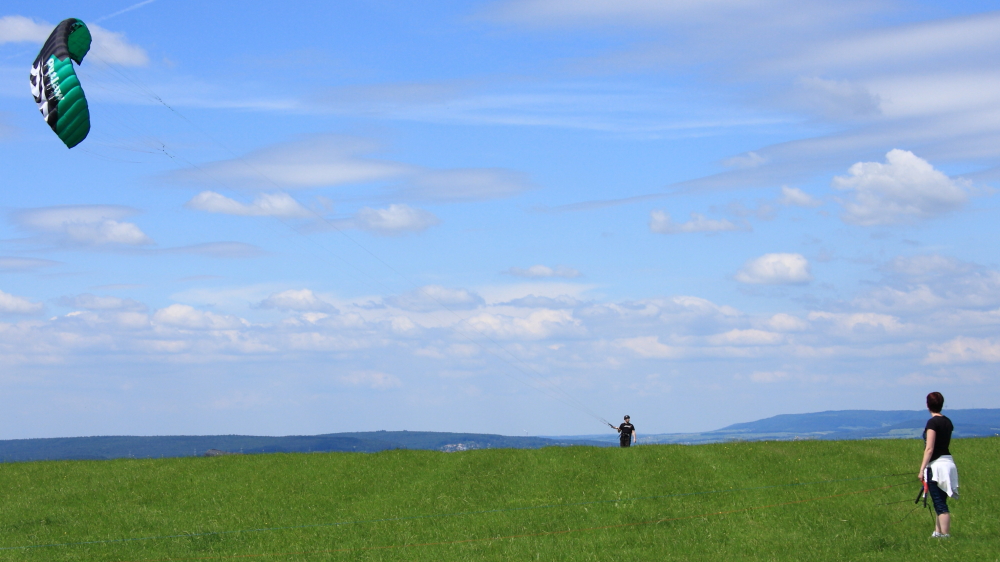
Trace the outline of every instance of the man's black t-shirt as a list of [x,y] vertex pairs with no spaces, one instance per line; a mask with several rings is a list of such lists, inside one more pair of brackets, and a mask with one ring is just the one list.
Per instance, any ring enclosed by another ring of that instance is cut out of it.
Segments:
[[926,433],[928,429],[935,430],[935,443],[931,458],[931,462],[943,455],[950,455],[949,447],[952,434],[954,428],[950,419],[942,415],[943,416],[932,416],[927,422],[924,429],[923,438],[926,443]]
[[628,422],[626,422],[619,425],[620,439],[623,442],[631,442],[632,434],[635,429],[633,425]]

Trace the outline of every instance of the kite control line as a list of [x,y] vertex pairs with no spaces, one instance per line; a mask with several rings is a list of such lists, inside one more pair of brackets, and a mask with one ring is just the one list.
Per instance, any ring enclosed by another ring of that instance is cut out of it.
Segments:
[[[60,23],[52,33],[36,59],[31,74],[31,89],[42,115],[53,130],[68,147],[77,146],[90,132],[89,110],[72,63],[80,64],[91,45],[91,33],[82,21],[71,18]],[[609,423],[584,403],[562,388],[546,384],[538,370],[496,338],[468,322],[468,318],[417,283],[348,233],[342,227],[319,211],[307,209],[317,221],[321,221],[426,297],[459,320],[459,334],[482,350],[508,365],[510,369],[500,369],[501,373],[593,418],[602,423]],[[269,184],[282,191],[287,188],[221,142],[175,108],[154,91],[125,72],[120,61],[114,65],[106,64],[107,68],[138,93],[161,105],[232,156]],[[296,233],[332,255],[366,279],[391,291],[389,287],[333,249],[307,236],[282,216],[273,217]],[[231,192],[240,191],[209,174],[199,165],[169,151],[164,143],[157,141],[160,146],[154,150],[175,161],[180,160]],[[106,17],[111,17],[153,1],[147,0]]]

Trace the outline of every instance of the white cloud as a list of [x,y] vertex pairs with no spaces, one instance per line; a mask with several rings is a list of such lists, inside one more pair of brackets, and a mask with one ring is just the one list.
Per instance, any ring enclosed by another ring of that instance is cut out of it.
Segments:
[[376,371],[358,371],[339,378],[344,383],[353,386],[363,386],[378,390],[385,390],[402,386],[402,381],[397,377],[393,375]]
[[210,330],[231,330],[244,328],[248,325],[246,321],[237,317],[228,315],[221,315],[210,312],[197,310],[189,305],[175,304],[156,311],[153,317],[154,323],[181,329]]
[[46,23],[38,23],[28,17],[16,16],[7,16],[0,18],[0,44],[22,42],[43,43],[51,32],[54,26]]
[[650,358],[679,358],[683,352],[683,348],[668,345],[660,343],[658,336],[639,336],[641,337],[626,338],[620,339],[615,342],[617,346],[628,349],[643,357]]
[[270,295],[259,304],[259,308],[293,310],[310,312],[308,311],[329,312],[337,310],[332,304],[324,301],[318,297],[310,289],[301,289],[299,290],[288,290]]
[[[145,50],[128,42],[125,37],[124,33],[110,31],[95,24],[87,24],[93,38],[91,48],[86,58],[97,58],[107,62],[123,66],[144,66],[148,64],[148,56]],[[0,19],[0,45],[5,43],[26,42],[41,44],[46,40],[56,25],[40,22],[21,16],[6,16]]]
[[544,297],[533,295],[523,296],[507,302],[501,303],[498,305],[528,308],[569,309],[575,308],[583,303],[582,301],[567,295],[563,295],[554,298],[550,297]]
[[650,214],[650,220],[649,225],[652,232],[667,234],[702,232],[716,232],[746,230],[750,229],[748,225],[739,226],[726,219],[716,220],[708,219],[703,215],[692,212],[690,221],[683,223],[675,223],[667,212],[659,210],[653,210]]
[[583,294],[595,288],[595,285],[554,281],[512,283],[507,283],[477,287],[476,292],[482,296],[488,304],[497,305],[523,298],[543,298],[556,299],[561,301],[570,300],[578,300],[583,298]]
[[[578,388],[634,379],[636,372],[655,364],[666,380],[697,376],[700,384],[732,384],[732,358],[746,358],[740,381],[760,383],[800,380],[799,369],[788,369],[789,358],[816,376],[854,373],[871,385],[895,385],[898,377],[922,361],[937,365],[966,363],[965,370],[987,369],[1000,358],[1000,347],[994,334],[1000,315],[974,333],[972,322],[946,324],[929,317],[910,319],[886,314],[852,311],[848,302],[837,303],[838,312],[813,311],[806,320],[803,313],[751,314],[695,297],[685,296],[634,301],[582,302],[566,299],[561,308],[517,307],[506,301],[486,302],[471,291],[433,287],[427,290],[474,313],[439,314],[436,303],[420,295],[406,295],[412,302],[383,299],[385,306],[371,305],[379,299],[370,295],[336,303],[337,312],[319,312],[330,300],[304,289],[286,291],[260,284],[252,287],[219,289],[197,299],[195,292],[171,297],[178,303],[144,315],[139,303],[116,297],[77,295],[59,303],[84,309],[54,319],[32,318],[16,323],[0,322],[0,354],[7,361],[23,355],[23,361],[84,364],[103,360],[128,364],[175,362],[212,369],[242,373],[276,362],[361,389],[389,389],[407,385],[389,373],[410,373],[413,377],[431,379],[443,372],[460,372],[486,380],[498,365],[469,339],[488,345],[483,336],[504,342],[504,347],[542,372],[572,372]],[[899,268],[917,271],[948,269],[948,263],[922,266],[901,264]],[[242,309],[267,320],[251,323],[237,316]],[[267,302],[273,311],[265,314],[246,304]],[[329,358],[336,360],[337,371],[329,372]],[[546,281],[534,285],[550,288],[557,283]],[[568,292],[553,292],[549,302]],[[985,337],[954,337],[959,333]],[[28,303],[37,312],[41,305]]]
[[783,342],[785,337],[780,334],[756,329],[735,329],[724,333],[711,336],[708,340],[712,345],[729,346],[727,345],[746,346],[771,345],[779,344]]
[[24,298],[6,293],[0,290],[0,313],[5,314],[34,314],[42,311],[44,307],[42,303],[32,302]]
[[474,309],[482,305],[484,301],[482,297],[475,293],[462,289],[452,289],[437,285],[427,285],[401,295],[384,299],[386,304],[400,309],[417,312],[427,312],[445,309],[460,310]]
[[511,267],[505,272],[511,275],[519,277],[536,278],[548,278],[552,277],[569,278],[575,278],[581,276],[581,273],[576,269],[566,266],[557,266],[554,268],[542,265],[535,265],[527,268]]
[[577,334],[583,331],[582,322],[574,317],[571,311],[563,310],[540,310],[529,313],[527,317],[514,317],[505,315],[485,313],[472,317],[463,323],[477,333],[500,339],[526,339],[530,340],[543,339],[557,335]]
[[980,363],[995,363],[1000,362],[1000,341],[992,339],[964,337],[959,336],[943,344],[931,345],[924,363],[933,364]]
[[816,199],[799,189],[786,186],[781,186],[782,196],[779,200],[780,204],[788,206],[807,207],[816,207],[822,205],[822,201]]
[[772,316],[766,323],[767,326],[778,332],[796,332],[805,330],[809,327],[808,323],[800,318],[784,313],[779,313]]
[[269,216],[287,218],[300,218],[314,215],[309,210],[305,208],[289,195],[281,192],[271,194],[261,193],[250,204],[245,204],[211,191],[204,191],[195,196],[184,205],[186,208],[205,212],[245,216]]
[[846,222],[866,226],[894,224],[935,217],[960,207],[967,200],[967,193],[960,185],[911,152],[895,149],[886,154],[886,164],[875,162],[859,162],[850,167],[848,176],[838,176],[833,179],[833,187],[853,192],[854,201],[844,202],[845,213],[843,217]]
[[906,256],[898,256],[886,264],[885,269],[893,273],[900,274],[917,279],[925,279],[929,276],[943,275],[952,276],[969,272],[971,268],[969,264],[964,264],[955,258],[934,254]]
[[88,331],[95,334],[101,334],[106,338],[112,334],[120,333],[121,331],[142,330],[150,327],[149,315],[144,312],[146,306],[136,302],[133,310],[121,309],[77,310],[60,317],[52,319],[64,333],[71,333],[70,324],[82,332]]
[[411,207],[404,204],[392,204],[388,208],[378,209],[363,207],[354,216],[343,225],[352,227],[379,235],[390,236],[421,232],[442,222],[434,214],[428,211]]
[[931,309],[944,305],[948,300],[938,295],[928,285],[918,285],[901,289],[890,287],[878,287],[861,296],[856,298],[851,302],[854,306],[863,309],[904,310],[914,311]]
[[812,321],[820,321],[832,323],[837,331],[845,333],[854,333],[869,334],[873,332],[896,333],[903,331],[905,327],[898,317],[890,315],[875,313],[848,313],[810,312],[808,318]]
[[119,221],[120,219],[140,213],[135,209],[123,206],[105,205],[75,205],[73,206],[58,206],[17,211],[13,215],[14,222],[23,228],[36,232],[64,243],[93,246],[110,245],[148,245],[154,242],[133,223]]
[[86,57],[99,59],[115,65],[136,67],[145,66],[150,62],[145,50],[128,42],[123,32],[113,32],[96,25],[88,24],[93,39],[91,50]]
[[883,310],[914,313],[940,310],[954,315],[964,308],[979,308],[994,307],[1000,304],[1000,272],[975,264],[936,254],[897,256],[879,268],[885,274],[884,285],[875,287],[853,299],[851,303],[856,309]]
[[804,284],[812,280],[809,263],[807,259],[800,254],[786,253],[771,253],[748,261],[734,278],[739,282],[753,284]]

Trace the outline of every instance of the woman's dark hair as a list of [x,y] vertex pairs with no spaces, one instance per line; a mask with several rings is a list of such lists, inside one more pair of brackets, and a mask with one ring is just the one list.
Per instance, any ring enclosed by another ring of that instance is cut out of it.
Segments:
[[940,413],[942,409],[944,403],[944,399],[943,395],[939,392],[932,392],[927,395],[926,402],[928,409],[933,413]]

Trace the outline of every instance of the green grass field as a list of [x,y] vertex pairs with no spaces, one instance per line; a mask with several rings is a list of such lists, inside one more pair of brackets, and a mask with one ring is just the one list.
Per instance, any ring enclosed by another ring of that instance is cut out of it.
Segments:
[[0,465],[0,560],[148,561],[153,560],[714,560],[1000,560],[1000,438],[954,440],[952,450],[960,469],[963,499],[951,502],[954,520],[951,540],[931,540],[932,521],[927,509],[913,511],[922,443],[918,440],[755,442],[692,446],[664,445],[627,449],[578,447],[531,450],[482,450],[448,454],[424,451],[393,451],[378,453],[285,454],[176,459],[13,463]]

